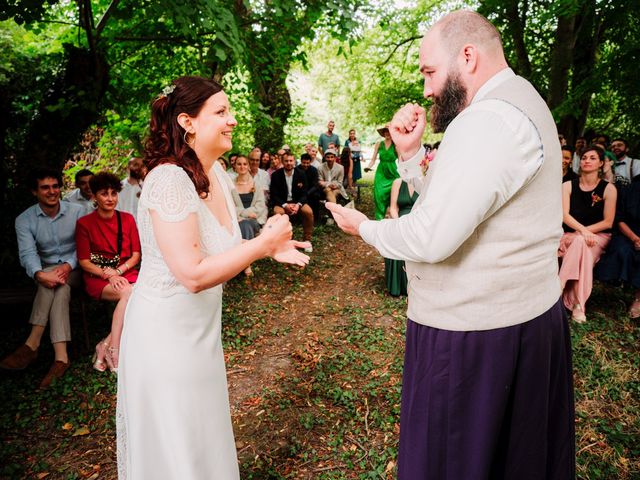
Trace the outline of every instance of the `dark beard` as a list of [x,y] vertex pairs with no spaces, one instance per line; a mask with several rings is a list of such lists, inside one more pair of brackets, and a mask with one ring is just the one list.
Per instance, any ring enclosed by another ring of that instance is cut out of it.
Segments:
[[137,180],[142,180],[143,178],[143,170],[141,169],[130,169],[129,174],[132,179]]
[[439,133],[444,132],[453,119],[466,107],[467,97],[467,90],[460,80],[459,74],[455,73],[448,76],[442,93],[438,96],[433,98],[433,105],[430,111],[430,121],[431,127],[434,133]]

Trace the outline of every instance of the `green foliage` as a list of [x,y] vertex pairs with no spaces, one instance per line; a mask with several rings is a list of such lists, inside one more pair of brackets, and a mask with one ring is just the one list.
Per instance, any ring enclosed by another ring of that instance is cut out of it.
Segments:
[[[488,16],[502,32],[506,55],[517,72],[530,79],[549,102],[561,130],[573,137],[584,132],[604,132],[614,135],[622,135],[632,139],[640,147],[640,113],[637,107],[640,102],[637,81],[636,65],[640,55],[640,3],[623,1],[585,0],[565,0],[522,2],[507,0],[482,0],[480,4],[480,12]],[[566,43],[571,48],[562,53]]]

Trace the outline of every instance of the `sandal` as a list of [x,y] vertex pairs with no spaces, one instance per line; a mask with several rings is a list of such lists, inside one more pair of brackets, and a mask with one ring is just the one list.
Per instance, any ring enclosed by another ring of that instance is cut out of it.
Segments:
[[581,304],[575,304],[573,309],[572,312],[572,318],[575,322],[580,323],[584,323],[586,320],[586,316],[580,305]]
[[105,363],[105,359],[107,356],[108,350],[110,347],[108,342],[106,342],[106,337],[97,344],[95,348],[95,352],[92,357],[92,363],[94,369],[100,372],[104,372],[107,368],[107,364]]

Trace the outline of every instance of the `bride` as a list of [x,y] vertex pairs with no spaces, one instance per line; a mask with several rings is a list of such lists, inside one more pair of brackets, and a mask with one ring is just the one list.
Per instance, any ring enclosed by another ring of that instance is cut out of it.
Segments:
[[295,249],[308,245],[291,240],[292,230],[287,216],[274,216],[268,220],[260,235],[242,244],[228,177],[216,160],[232,147],[232,132],[237,123],[232,114],[227,96],[217,82],[197,77],[180,77],[152,103],[150,134],[145,147],[145,161],[149,169],[139,203],[138,220],[143,259],[140,274],[126,311],[120,355],[117,414],[119,479],[191,479],[238,479],[239,474],[230,414],[221,338],[222,285],[256,260],[268,256],[280,262],[304,266],[310,258]]

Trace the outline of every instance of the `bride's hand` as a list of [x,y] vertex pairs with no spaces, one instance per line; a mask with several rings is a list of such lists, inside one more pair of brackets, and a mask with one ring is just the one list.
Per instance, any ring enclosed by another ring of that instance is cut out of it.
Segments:
[[282,249],[275,252],[271,257],[280,263],[284,263],[296,265],[303,267],[309,263],[310,257],[296,249],[301,248],[306,248],[310,246],[310,242],[301,242],[293,240],[289,240]]
[[261,231],[260,236],[266,244],[267,251],[267,255],[277,261],[283,263],[288,263],[303,266],[308,263],[309,257],[296,249],[310,246],[309,242],[300,242],[291,240],[292,236],[292,228],[288,215],[280,215],[276,214],[268,219]]
[[284,248],[287,242],[291,240],[292,236],[292,227],[287,215],[276,214],[269,218],[261,230],[259,237],[263,240],[266,250],[265,255],[272,257],[278,251]]

